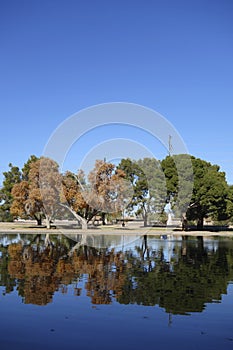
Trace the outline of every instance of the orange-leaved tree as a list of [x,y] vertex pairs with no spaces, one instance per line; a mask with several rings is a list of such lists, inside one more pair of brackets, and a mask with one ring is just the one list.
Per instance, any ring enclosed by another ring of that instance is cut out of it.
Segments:
[[121,211],[123,207],[124,201],[128,195],[128,188],[125,179],[124,171],[116,169],[115,165],[101,160],[97,160],[94,168],[89,174],[86,180],[83,172],[80,172],[76,175],[70,172],[66,173],[63,178],[63,184],[62,205],[71,211],[81,224],[82,228],[86,228],[89,221],[98,214],[103,213],[115,213]]
[[42,157],[37,160],[30,163],[30,168],[27,179],[22,181],[14,186],[12,190],[13,202],[11,207],[11,211],[13,215],[22,217],[26,216],[35,218],[40,225],[43,217],[46,219],[46,227],[50,228],[52,218],[53,218],[58,207],[60,195],[61,176],[59,172],[58,164],[53,160],[45,157]]
[[63,176],[62,181],[61,204],[64,207],[70,211],[73,215],[79,222],[84,229],[87,228],[87,224],[90,214],[89,208],[82,195],[82,190],[80,181],[84,180],[83,179],[83,174],[84,173],[80,172],[76,175],[68,170]]

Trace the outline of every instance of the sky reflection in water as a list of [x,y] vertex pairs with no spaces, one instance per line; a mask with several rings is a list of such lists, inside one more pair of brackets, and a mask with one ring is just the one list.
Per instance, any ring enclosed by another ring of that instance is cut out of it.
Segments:
[[52,347],[58,349],[120,349],[139,349],[143,348],[164,349],[176,348],[183,349],[233,349],[233,288],[231,283],[233,279],[233,240],[229,239],[193,238],[163,239],[151,236],[136,237],[130,240],[126,237],[105,236],[99,238],[99,248],[83,245],[82,237],[77,236],[75,240],[63,235],[1,235],[0,240],[0,300],[1,316],[0,321],[1,349],[48,349]]

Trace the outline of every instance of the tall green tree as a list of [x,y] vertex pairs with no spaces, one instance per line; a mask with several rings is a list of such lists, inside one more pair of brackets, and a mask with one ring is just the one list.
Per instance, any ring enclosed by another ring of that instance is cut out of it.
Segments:
[[216,220],[222,220],[227,219],[228,214],[227,211],[227,203],[228,199],[229,189],[227,182],[226,183],[225,173],[220,171],[220,167],[198,158],[192,157],[192,161],[194,177],[194,186],[192,200],[187,212],[187,218],[193,220],[197,220],[197,228],[203,229],[204,218],[210,217]]
[[131,200],[128,205],[126,209],[130,212],[134,211],[138,214],[141,214],[143,217],[145,227],[147,224],[147,211],[146,198],[148,194],[148,186],[145,175],[141,167],[137,163],[129,158],[125,158],[127,159],[122,159],[120,163],[117,168],[123,170],[126,175],[127,180],[130,181],[133,188],[133,192]]
[[231,220],[232,222],[233,214],[233,185],[229,185],[228,188],[227,206],[227,216],[230,222]]
[[[187,155],[176,155],[171,157],[167,157],[162,161],[162,165],[167,181],[168,195],[173,199],[173,203],[186,215],[188,220],[195,220],[197,223],[197,229],[203,229],[204,218],[210,217],[217,220],[222,220],[227,218],[227,205],[229,190],[225,177],[225,173],[220,171],[219,165],[214,165],[204,160]],[[188,156],[191,160],[191,169],[185,160]],[[186,194],[190,192],[192,186],[192,196],[188,199]],[[181,170],[178,173],[177,164]]]
[[13,217],[11,213],[10,214],[10,209],[12,204],[13,198],[11,193],[13,186],[21,181],[21,179],[22,175],[20,170],[19,167],[12,165],[12,163],[9,163],[9,171],[3,172],[4,178],[3,182],[3,186],[0,191],[0,203],[1,201],[0,208],[0,221],[13,221]]
[[175,216],[181,218],[185,216],[188,207],[190,203],[193,189],[193,169],[190,155],[186,154],[178,154],[180,155],[167,156],[161,163],[162,168],[166,179],[167,195],[168,199],[171,203]]
[[127,178],[131,183],[133,187],[133,193],[131,201],[128,206],[128,211],[135,211],[137,214],[142,216],[144,222],[144,226],[148,226],[148,220],[156,219],[161,215],[164,209],[166,197],[166,184],[164,175],[159,161],[153,158],[147,158],[141,159],[137,161],[133,161],[128,158],[122,160],[119,165],[118,168],[123,170],[125,173]]
[[141,207],[142,215],[144,219],[144,223],[145,227],[148,223],[148,220],[160,221],[165,207],[167,197],[166,180],[163,171],[161,167],[161,162],[154,158],[144,158],[138,160],[137,163],[140,169],[142,169],[143,173],[144,182],[146,182],[147,186],[147,192],[141,203]]

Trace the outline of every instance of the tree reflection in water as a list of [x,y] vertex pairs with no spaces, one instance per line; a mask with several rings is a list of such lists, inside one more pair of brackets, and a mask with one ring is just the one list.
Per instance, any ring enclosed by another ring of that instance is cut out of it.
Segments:
[[[227,292],[228,283],[233,280],[233,240],[222,240],[216,241],[212,240],[206,245],[203,237],[193,238],[182,237],[182,239],[173,242],[163,241],[157,238],[149,236],[141,236],[140,245],[123,250],[111,248],[95,248],[77,243],[63,235],[20,235],[18,239],[10,235],[1,236],[0,256],[0,285],[5,287],[5,293],[10,293],[16,289],[18,293],[23,299],[24,303],[43,305],[52,302],[53,296],[56,291],[67,293],[68,286],[72,286],[74,294],[78,296],[85,292],[90,299],[93,304],[110,304],[114,300],[122,304],[158,305],[171,314],[187,314],[193,312],[201,312],[207,303],[220,301],[223,294]],[[85,291],[79,286],[79,280],[85,278]]]

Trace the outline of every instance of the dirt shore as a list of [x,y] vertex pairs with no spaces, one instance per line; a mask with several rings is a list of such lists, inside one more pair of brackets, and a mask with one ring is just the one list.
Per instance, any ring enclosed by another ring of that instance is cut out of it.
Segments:
[[29,234],[44,234],[48,233],[53,234],[74,234],[113,235],[117,234],[122,235],[151,235],[155,236],[168,235],[179,236],[183,235],[198,236],[220,236],[233,237],[233,229],[225,230],[211,230],[211,226],[208,230],[198,231],[193,230],[183,231],[179,228],[165,227],[143,227],[141,222],[133,222],[127,223],[125,227],[122,227],[120,224],[116,225],[112,225],[100,226],[92,228],[88,228],[88,230],[81,230],[77,225],[58,222],[59,223],[55,222],[50,230],[43,226],[37,226],[35,222],[16,222],[10,223],[0,222],[0,235],[5,233],[10,234],[22,233]]

